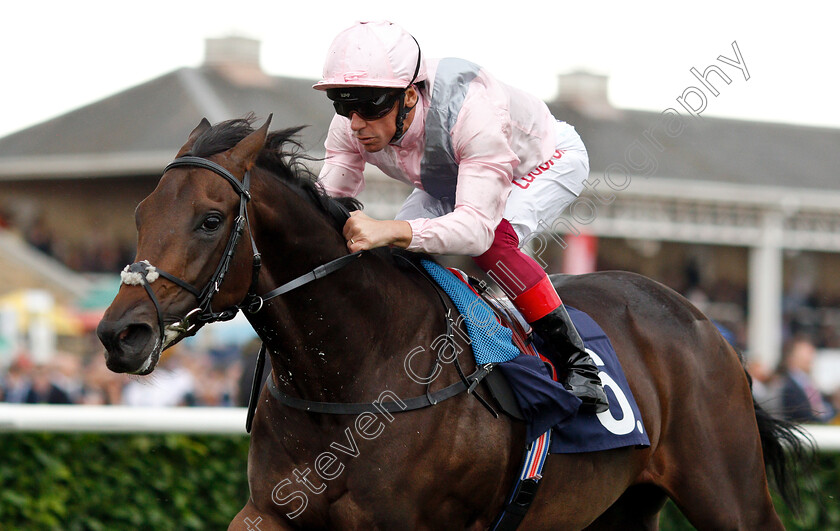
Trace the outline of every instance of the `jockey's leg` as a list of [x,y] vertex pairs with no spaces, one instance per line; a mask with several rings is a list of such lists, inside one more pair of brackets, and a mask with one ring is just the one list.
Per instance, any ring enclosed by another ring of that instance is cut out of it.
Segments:
[[483,254],[473,258],[476,264],[490,275],[506,293],[536,332],[553,350],[568,370],[568,377],[564,384],[573,394],[582,400],[581,410],[587,412],[601,412],[608,409],[608,401],[600,380],[597,367],[589,355],[585,352],[583,343],[554,287],[544,270],[531,258],[519,249],[519,238],[509,222],[504,218],[496,229],[493,245]]

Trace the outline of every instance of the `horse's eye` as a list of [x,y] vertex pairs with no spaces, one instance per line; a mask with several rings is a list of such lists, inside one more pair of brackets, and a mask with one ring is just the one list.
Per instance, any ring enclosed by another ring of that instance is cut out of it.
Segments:
[[217,230],[220,226],[222,222],[222,217],[216,214],[212,214],[206,217],[201,227],[203,231],[211,232]]

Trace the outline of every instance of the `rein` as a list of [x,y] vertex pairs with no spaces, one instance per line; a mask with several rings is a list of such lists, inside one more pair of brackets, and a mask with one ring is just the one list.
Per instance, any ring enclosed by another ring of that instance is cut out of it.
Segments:
[[[141,285],[148,294],[156,309],[160,334],[159,345],[160,351],[173,342],[193,335],[205,324],[233,319],[241,309],[254,313],[259,312],[266,301],[341,269],[360,256],[363,251],[345,255],[296,278],[261,296],[254,294],[261,266],[261,256],[254,241],[246,206],[251,199],[250,188],[250,171],[246,172],[241,182],[222,166],[205,158],[190,156],[176,158],[166,166],[163,173],[175,167],[197,167],[207,169],[228,181],[240,198],[238,213],[221,259],[213,274],[203,288],[199,289],[174,275],[155,267],[146,260],[127,265],[121,275],[122,283],[129,285]],[[228,271],[237,246],[247,226],[253,254],[252,279],[248,292],[241,303],[225,310],[214,312],[211,307],[213,296],[218,292]],[[150,286],[159,276],[174,283],[197,298],[198,304],[178,322],[168,326],[164,322],[162,307]],[[349,211],[338,203],[331,203],[329,211],[335,217],[349,218]],[[165,336],[168,330],[177,333],[168,343]]]
[[[432,377],[426,386],[425,395],[386,403],[374,402],[360,403],[325,402],[307,400],[292,396],[280,391],[270,373],[266,384],[271,395],[283,405],[311,413],[334,414],[358,414],[376,411],[394,413],[407,412],[431,406],[465,392],[475,397],[495,418],[500,417],[487,400],[474,390],[484,378],[488,376],[495,366],[494,362],[478,365],[475,371],[469,375],[465,375],[456,356],[453,363],[461,380],[437,391],[431,392]],[[260,389],[265,357],[265,344],[263,344],[258,355],[250,396],[246,420],[246,431],[250,434]],[[444,309],[446,326],[446,339],[454,348],[453,320],[440,286],[411,261],[402,256],[397,255],[418,271],[432,286]],[[274,296],[292,289],[298,286],[285,287],[310,275],[314,275],[314,271],[280,287],[266,295]],[[329,267],[339,259],[315,269],[325,268],[326,274],[342,266],[340,265]],[[435,373],[439,366],[440,360],[436,357],[430,375]],[[354,255],[348,255],[341,258],[347,258]]]
[[[246,206],[251,199],[250,188],[250,171],[246,171],[241,182],[222,166],[205,158],[190,156],[176,158],[166,166],[163,173],[178,167],[195,167],[207,169],[228,181],[240,198],[239,209],[222,257],[212,276],[202,289],[156,267],[146,260],[127,265],[121,275],[122,282],[128,285],[142,285],[155,307],[160,331],[159,344],[160,351],[170,344],[195,334],[204,324],[233,319],[241,309],[253,314],[259,312],[267,301],[342,269],[360,257],[366,251],[359,251],[342,256],[316,268],[262,295],[254,294],[261,266],[261,256],[254,241]],[[465,391],[474,396],[498,419],[497,414],[486,400],[474,391],[477,386],[493,369],[494,363],[479,365],[471,375],[465,375],[457,359],[454,364],[461,380],[435,392],[430,392],[431,381],[426,387],[425,395],[387,404],[318,402],[305,400],[282,393],[275,385],[273,377],[269,377],[268,390],[283,405],[314,413],[341,414],[357,414],[378,408],[390,412],[405,412],[431,406]],[[225,310],[213,312],[211,307],[213,296],[218,292],[229,269],[234,252],[247,226],[253,254],[252,278],[250,287],[241,303]],[[163,277],[195,296],[198,302],[197,307],[186,314],[179,322],[166,327],[161,306],[150,285],[159,277]],[[266,355],[266,348],[263,344],[258,355],[248,408],[246,430],[250,433],[257,402]],[[438,285],[411,261],[405,260],[432,284],[444,308],[447,328],[446,333],[447,340],[454,343],[452,311],[447,305]],[[346,208],[335,202],[329,202],[327,209],[334,218],[344,221],[351,216]],[[168,329],[176,333],[169,342],[165,341]],[[432,373],[438,368],[439,361],[436,357]]]

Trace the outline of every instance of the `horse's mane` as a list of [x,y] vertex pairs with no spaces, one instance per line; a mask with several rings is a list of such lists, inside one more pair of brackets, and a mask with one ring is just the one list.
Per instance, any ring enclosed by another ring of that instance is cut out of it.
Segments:
[[[354,198],[332,198],[324,190],[306,163],[320,160],[306,154],[304,148],[297,135],[305,126],[297,126],[271,132],[267,136],[266,142],[257,159],[257,166],[263,168],[311,201],[332,219],[340,233],[346,219],[337,214],[336,202],[349,211],[363,209],[362,203]],[[230,149],[254,131],[253,124],[256,118],[252,113],[244,117],[221,122],[212,126],[197,138],[187,155],[206,158]],[[421,259],[434,260],[431,255],[386,247],[375,249],[371,252],[392,261],[399,269],[418,269]]]
[[[353,198],[332,198],[324,190],[306,163],[320,160],[306,154],[304,148],[297,135],[305,126],[298,126],[270,132],[267,137],[266,142],[257,159],[257,166],[264,168],[290,186],[301,192],[302,196],[309,198],[326,213],[333,216],[336,209],[330,203],[338,203],[348,210],[359,210],[363,208],[362,203]],[[253,124],[256,118],[252,113],[244,117],[221,122],[212,126],[196,139],[188,155],[205,158],[232,148],[239,142],[255,131]]]

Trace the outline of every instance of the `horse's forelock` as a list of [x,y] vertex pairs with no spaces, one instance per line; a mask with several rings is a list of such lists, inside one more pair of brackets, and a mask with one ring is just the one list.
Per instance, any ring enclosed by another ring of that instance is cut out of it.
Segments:
[[255,117],[252,113],[245,117],[221,122],[212,126],[198,137],[195,141],[188,154],[193,156],[206,158],[225,151],[232,148],[254,131],[253,124]]
[[[317,181],[317,175],[310,170],[305,162],[317,160],[307,155],[301,142],[297,139],[297,135],[305,126],[299,126],[270,132],[257,160],[257,165],[267,170],[287,184],[302,190],[325,212],[330,213],[329,202],[336,201],[349,210],[359,210],[363,207],[360,202],[352,198],[344,198],[334,199],[329,197]],[[245,117],[221,122],[214,125],[198,137],[187,155],[206,158],[231,149],[255,130],[253,124],[256,118],[252,113]],[[335,222],[343,224],[343,219]]]

